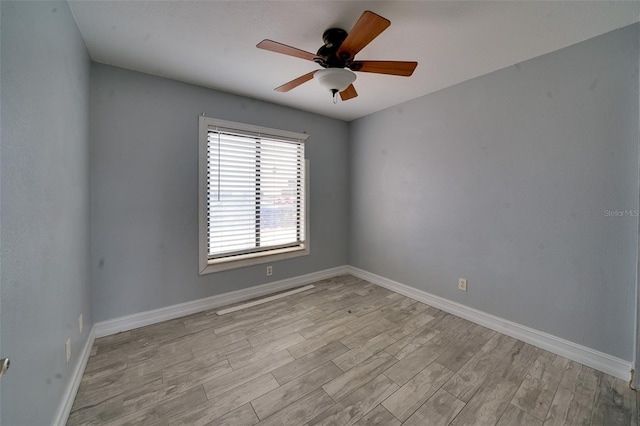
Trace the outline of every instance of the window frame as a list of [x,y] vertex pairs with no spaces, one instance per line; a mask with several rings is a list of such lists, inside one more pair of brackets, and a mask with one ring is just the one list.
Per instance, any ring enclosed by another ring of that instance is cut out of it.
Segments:
[[305,134],[212,118],[201,115],[199,119],[199,146],[198,157],[199,165],[198,169],[199,191],[199,274],[202,275],[222,271],[278,261],[293,258],[310,254],[309,170],[309,161],[305,157],[304,194],[304,224],[305,240],[302,246],[298,247],[278,248],[261,252],[209,259],[207,239],[208,231],[208,216],[207,207],[208,185],[207,175],[208,133],[210,127],[219,127],[247,133],[259,133],[275,137],[281,137],[287,139],[298,139],[304,144],[310,135]]

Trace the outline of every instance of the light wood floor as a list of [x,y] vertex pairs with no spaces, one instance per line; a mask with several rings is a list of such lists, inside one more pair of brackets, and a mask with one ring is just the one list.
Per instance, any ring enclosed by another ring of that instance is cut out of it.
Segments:
[[223,316],[210,311],[102,338],[95,341],[68,423],[72,425],[86,424],[291,425],[503,425],[637,425],[637,399],[626,383],[605,374],[361,280],[347,275],[319,282],[315,289]]

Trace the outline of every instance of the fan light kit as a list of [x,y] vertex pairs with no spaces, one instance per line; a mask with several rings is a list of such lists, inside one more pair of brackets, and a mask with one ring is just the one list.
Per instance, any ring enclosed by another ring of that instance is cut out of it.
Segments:
[[316,79],[320,86],[332,93],[335,104],[337,101],[337,93],[343,91],[357,79],[355,73],[345,68],[327,68],[325,69],[319,70],[314,73],[313,78]]
[[338,92],[343,102],[358,96],[353,83],[356,79],[356,72],[365,72],[410,77],[418,64],[417,62],[393,61],[355,61],[355,55],[386,29],[390,26],[390,21],[370,11],[365,11],[348,34],[344,29],[332,28],[325,31],[323,35],[324,44],[315,54],[270,40],[264,40],[256,45],[259,48],[312,61],[320,65],[323,69],[310,72],[276,88],[277,92],[286,92],[314,78],[318,81],[321,86],[331,92],[336,104]]

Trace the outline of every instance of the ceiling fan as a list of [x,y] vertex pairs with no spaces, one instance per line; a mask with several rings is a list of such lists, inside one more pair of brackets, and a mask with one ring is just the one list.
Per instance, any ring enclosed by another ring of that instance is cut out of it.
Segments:
[[343,102],[358,96],[353,83],[357,77],[353,71],[402,76],[411,76],[418,64],[417,62],[395,61],[355,60],[355,55],[387,28],[390,26],[390,21],[370,11],[365,11],[349,33],[339,28],[333,28],[326,30],[323,34],[324,45],[315,54],[271,40],[266,39],[257,44],[258,48],[267,50],[315,62],[320,65],[323,69],[310,72],[276,88],[277,92],[286,92],[314,78],[324,87],[331,92],[336,103],[338,92]]

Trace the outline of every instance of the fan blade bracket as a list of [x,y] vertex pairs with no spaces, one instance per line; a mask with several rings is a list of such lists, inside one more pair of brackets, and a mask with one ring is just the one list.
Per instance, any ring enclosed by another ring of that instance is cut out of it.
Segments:
[[347,61],[351,58],[351,54],[349,52],[345,51],[341,51],[337,52],[339,59],[344,60],[342,61]]
[[314,58],[313,61],[314,62],[324,68],[327,68],[328,66],[327,59],[323,57],[317,56],[319,57]]

